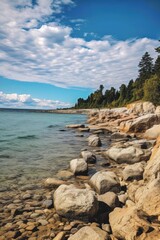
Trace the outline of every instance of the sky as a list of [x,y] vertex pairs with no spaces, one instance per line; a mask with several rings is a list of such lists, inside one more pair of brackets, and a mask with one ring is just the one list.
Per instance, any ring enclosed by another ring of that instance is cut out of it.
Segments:
[[0,107],[50,109],[55,108],[70,107],[74,105],[77,99],[81,97],[85,98],[102,84],[106,89],[112,86],[118,89],[122,83],[127,84],[131,79],[135,79],[138,74],[138,64],[143,54],[148,51],[155,61],[157,55],[155,51],[155,47],[159,46],[160,32],[159,24],[160,20],[160,0],[154,0],[76,0],[0,0]]

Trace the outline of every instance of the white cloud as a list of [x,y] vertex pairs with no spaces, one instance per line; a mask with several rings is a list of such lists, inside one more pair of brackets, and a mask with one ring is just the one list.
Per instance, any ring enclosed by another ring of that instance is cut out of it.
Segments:
[[0,93],[0,107],[13,108],[26,108],[33,109],[31,108],[38,109],[53,109],[60,108],[71,107],[71,104],[69,103],[62,102],[58,100],[52,100],[33,98],[31,95],[27,94],[18,94],[16,93],[8,94],[1,92]]
[[[1,0],[0,9],[1,9],[0,22],[0,74],[4,77],[21,81],[39,82],[48,83],[59,86],[68,87],[84,87],[97,88],[100,84],[104,84],[106,88],[112,86],[118,87],[121,83],[126,83],[131,79],[137,77],[137,65],[145,51],[149,51],[152,57],[156,56],[154,49],[159,43],[155,40],[146,38],[122,41],[116,41],[110,36],[105,36],[100,40],[93,40],[89,42],[82,38],[73,38],[71,34],[73,30],[69,27],[61,25],[55,22],[46,23],[52,14],[61,12],[63,4],[73,4],[72,0],[38,0],[36,5],[32,6],[32,0],[17,0],[13,1],[7,0]],[[82,21],[77,18],[77,23]]]

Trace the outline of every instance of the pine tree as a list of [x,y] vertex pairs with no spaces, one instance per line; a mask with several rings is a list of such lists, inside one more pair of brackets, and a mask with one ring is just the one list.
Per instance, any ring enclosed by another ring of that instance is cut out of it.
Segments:
[[153,57],[152,59],[148,52],[146,52],[142,57],[141,61],[140,61],[138,66],[139,68],[139,79],[141,83],[141,84],[145,82],[145,80],[150,78],[153,72]]
[[159,55],[156,60],[155,62],[154,69],[155,74],[160,78],[160,55]]

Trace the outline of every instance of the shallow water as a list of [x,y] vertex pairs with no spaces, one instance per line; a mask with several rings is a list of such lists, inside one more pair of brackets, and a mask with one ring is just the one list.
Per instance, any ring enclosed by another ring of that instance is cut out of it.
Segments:
[[54,176],[59,169],[67,168],[70,160],[79,156],[80,151],[86,144],[86,137],[79,137],[76,131],[67,129],[64,127],[68,124],[77,123],[85,123],[86,119],[86,115],[68,114],[61,114],[41,113],[27,112],[5,111],[0,111],[0,187],[4,187],[6,186],[11,188],[13,184],[22,184],[27,182],[29,183],[35,180],[37,181],[50,176]]

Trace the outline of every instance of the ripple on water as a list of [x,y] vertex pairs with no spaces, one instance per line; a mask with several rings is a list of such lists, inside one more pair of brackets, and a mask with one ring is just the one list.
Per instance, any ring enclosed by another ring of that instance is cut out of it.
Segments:
[[23,136],[18,136],[17,139],[27,139],[25,140],[32,139],[30,140],[34,139],[38,139],[39,138],[35,136],[37,135],[27,135]]

